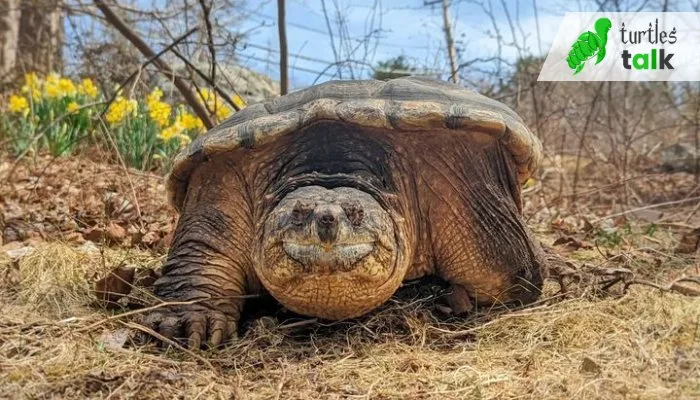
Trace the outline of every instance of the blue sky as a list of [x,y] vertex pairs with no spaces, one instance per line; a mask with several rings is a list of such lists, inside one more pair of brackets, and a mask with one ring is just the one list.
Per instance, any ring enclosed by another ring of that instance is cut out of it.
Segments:
[[[412,64],[444,77],[449,69],[444,48],[445,39],[442,29],[442,15],[440,7],[425,7],[422,0],[380,1],[381,23],[375,18],[375,27],[381,27],[380,39],[376,48],[367,52],[366,58],[363,46],[350,58],[365,59],[374,66],[379,61],[400,55],[406,56]],[[312,58],[331,62],[335,60],[320,0],[287,0],[287,25],[290,59],[290,80],[293,88],[308,86],[317,80],[322,81],[338,77],[336,68],[331,68],[320,75],[328,64],[306,59]],[[279,73],[277,62],[279,50],[276,23],[276,1],[260,2],[251,0],[246,7],[251,17],[240,26],[242,31],[250,30],[247,41],[251,45],[238,51],[239,61],[250,68],[277,78]],[[479,57],[485,58],[495,56],[496,50],[492,24],[480,7],[474,4],[465,2],[455,2],[451,8],[451,16],[454,23],[454,37],[465,51],[460,55],[463,60]],[[522,43],[521,27],[525,35],[525,44],[531,54],[540,54],[532,0],[521,1],[507,0],[506,4],[513,20],[517,12],[521,26],[516,28],[516,35]],[[362,39],[370,29],[369,20],[375,0],[338,0],[346,20],[349,36]],[[559,20],[566,10],[560,6],[561,1],[549,0],[538,0],[541,45],[542,51],[546,52],[551,42],[548,38],[556,32]],[[493,0],[494,16],[506,41],[511,41],[512,37],[501,2]],[[505,58],[514,59],[517,54],[515,48],[506,48],[502,51]],[[366,77],[371,71],[356,64],[356,77]],[[327,10],[331,16],[337,15],[333,0],[326,0]],[[349,71],[345,70],[343,78],[349,77]],[[332,22],[335,31],[337,25]]]
[[[514,27],[516,39],[524,50],[523,55],[546,55],[565,12],[597,11],[597,3],[591,0],[452,0],[451,15],[454,26],[454,37],[463,51],[460,57],[462,62],[477,58],[488,58],[498,55],[493,26],[494,21],[505,41],[512,42],[513,38],[504,5],[513,21],[519,21]],[[368,30],[368,17],[376,2],[381,10],[381,36],[376,50],[369,52],[367,58],[361,51],[352,58],[366,59],[371,64],[403,54],[415,65],[426,69],[444,79],[448,77],[449,68],[445,48],[441,6],[426,7],[423,0],[325,0],[330,15],[335,15],[335,4],[339,4],[347,23],[347,30],[350,37],[363,38]],[[327,31],[320,0],[287,0],[287,25],[290,59],[290,77],[292,89],[339,77],[336,69],[332,68],[319,75],[329,62],[335,60]],[[278,79],[278,43],[276,23],[276,1],[249,0],[246,8],[252,12],[251,17],[242,24],[241,31],[252,29],[247,41],[251,46],[238,51],[240,63]],[[621,0],[621,11],[635,11],[642,4],[647,4],[645,11],[657,11],[647,7],[659,7],[660,2],[646,2],[642,0]],[[671,1],[673,11],[692,11],[690,0]],[[515,47],[504,47],[501,56],[513,62],[519,55]],[[489,19],[478,3],[491,4],[495,21]],[[372,72],[358,67],[359,77],[366,77]],[[470,69],[470,73],[478,75],[478,64]],[[327,63],[312,61],[305,58],[316,58]],[[538,11],[538,19],[534,14],[535,3]],[[537,28],[536,20],[539,20],[539,41]],[[263,22],[265,26],[254,30]],[[343,78],[351,77],[346,73]]]
[[[403,54],[419,70],[443,79],[449,78],[449,67],[446,55],[442,11],[439,5],[431,7],[424,6],[424,0],[325,0],[337,43],[337,5],[344,20],[347,34],[351,38],[340,51],[339,59],[361,60],[374,67],[377,63]],[[595,11],[596,6],[594,0],[453,0],[450,10],[456,44],[462,51],[459,55],[461,63],[477,58],[488,59],[498,55],[493,25],[497,25],[504,42],[513,42],[513,33],[524,55],[545,56],[564,14],[569,11]],[[347,67],[340,70],[328,66],[336,60],[324,17],[321,0],[287,0],[287,26],[291,88],[296,89],[332,79],[343,78],[366,78],[371,76],[371,69],[361,64],[353,64],[353,76]],[[233,20],[231,31],[246,32],[245,38],[235,52],[239,64],[279,80],[278,59],[277,0],[246,0],[243,7],[236,8],[236,15],[223,15],[214,11],[213,16],[225,24]],[[379,40],[369,42],[377,47],[366,48],[358,38],[364,38],[372,28],[379,29]],[[514,46],[505,46],[500,56],[508,62],[514,62],[519,54]],[[479,77],[479,68],[495,69],[495,64],[477,64],[465,69],[468,76]],[[154,2],[162,9],[167,9],[168,0],[133,0],[146,8]],[[678,11],[690,11],[690,1],[678,0]],[[479,4],[492,5],[493,22]],[[511,30],[505,8],[515,24]],[[95,21],[84,21],[89,32]],[[639,3],[645,0],[622,0],[623,3]],[[375,3],[378,11],[371,20]],[[535,3],[538,11],[538,19],[534,13]],[[507,72],[507,65],[503,64],[503,72]],[[349,56],[352,47],[358,48]]]

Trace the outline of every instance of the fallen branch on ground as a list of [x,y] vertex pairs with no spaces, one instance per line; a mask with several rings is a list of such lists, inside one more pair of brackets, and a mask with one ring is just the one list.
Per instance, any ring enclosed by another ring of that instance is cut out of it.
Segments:
[[[602,291],[607,291],[617,284],[622,284],[622,294],[626,294],[631,286],[638,285],[651,287],[666,292],[671,292],[694,297],[700,297],[700,280],[700,276],[685,276],[678,278],[667,284],[661,284],[637,278],[634,272],[627,268],[614,268],[584,265],[577,267],[569,261],[557,256],[550,255],[549,277],[557,282],[560,286],[562,293],[567,293],[570,282],[578,282]],[[699,288],[695,288],[681,283],[692,283],[697,284]]]

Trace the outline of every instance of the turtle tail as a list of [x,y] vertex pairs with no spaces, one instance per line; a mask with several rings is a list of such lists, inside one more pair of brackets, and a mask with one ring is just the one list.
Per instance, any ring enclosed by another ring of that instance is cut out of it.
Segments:
[[585,63],[580,63],[576,68],[574,72],[574,75],[578,74],[583,68],[585,65]]

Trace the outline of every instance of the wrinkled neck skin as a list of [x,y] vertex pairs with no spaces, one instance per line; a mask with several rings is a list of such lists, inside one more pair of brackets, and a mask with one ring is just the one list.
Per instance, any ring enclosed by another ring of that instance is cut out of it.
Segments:
[[406,277],[411,265],[416,247],[418,222],[406,216],[420,215],[408,201],[417,197],[398,194],[415,189],[411,171],[396,158],[397,150],[382,142],[381,135],[359,134],[351,127],[338,124],[326,123],[313,126],[274,143],[275,149],[253,150],[252,159],[238,164],[249,168],[243,172],[250,186],[257,236],[252,249],[252,262],[255,273],[267,291],[286,307],[301,314],[336,320],[360,316],[379,306],[391,297]]

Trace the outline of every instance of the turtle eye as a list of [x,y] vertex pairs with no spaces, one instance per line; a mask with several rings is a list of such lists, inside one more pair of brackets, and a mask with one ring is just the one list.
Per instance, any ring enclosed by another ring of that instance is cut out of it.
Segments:
[[312,212],[314,208],[313,205],[307,204],[297,201],[292,211],[291,216],[291,223],[296,226],[300,226],[304,224],[304,223]]
[[351,224],[356,227],[361,225],[364,217],[364,210],[359,202],[351,202],[353,203],[343,202],[341,206]]

